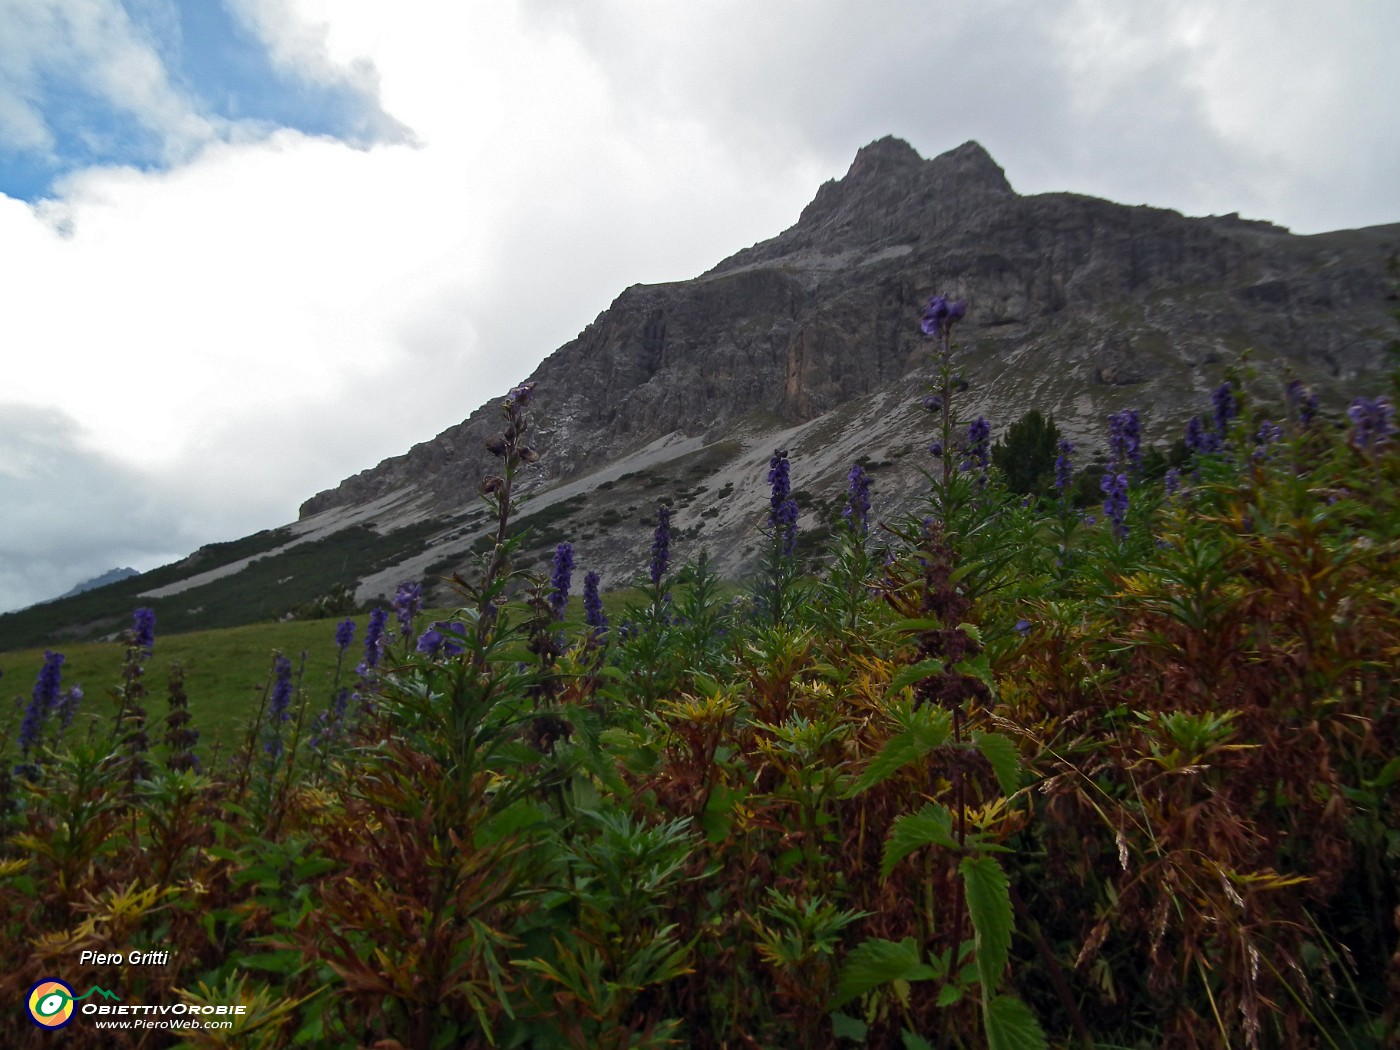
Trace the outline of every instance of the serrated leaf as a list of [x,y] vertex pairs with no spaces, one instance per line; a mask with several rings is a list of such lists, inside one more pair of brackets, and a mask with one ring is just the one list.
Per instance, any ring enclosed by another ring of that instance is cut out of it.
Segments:
[[967,907],[974,931],[977,968],[985,996],[995,989],[1007,964],[1012,930],[1012,909],[1007,876],[994,858],[982,856],[964,858],[959,867],[964,880]]
[[957,850],[958,844],[952,832],[952,815],[945,807],[931,802],[926,804],[918,812],[898,817],[891,827],[886,843],[881,868],[881,879],[888,879],[895,865],[910,854],[927,845],[939,845]]
[[888,688],[892,693],[940,673],[944,668],[944,661],[937,659],[927,659],[905,668],[891,679]]
[[951,731],[951,718],[946,711],[938,711],[929,719],[912,725],[888,739],[878,755],[870,761],[863,773],[846,793],[846,797],[852,797],[887,779],[906,766],[920,759],[930,751],[944,743]]
[[959,984],[950,982],[941,989],[936,1002],[937,1007],[945,1008],[954,1004],[962,999],[964,994],[964,988]]
[[933,1050],[932,1045],[922,1037],[914,1033],[904,1029],[901,1034],[904,1050]]
[[1047,1050],[1048,1045],[1046,1037],[1037,1020],[1028,1007],[1018,998],[1007,995],[998,995],[986,1003],[983,1013],[989,1050]]
[[987,760],[991,766],[1004,793],[1010,797],[1020,787],[1021,758],[1014,743],[1010,738],[998,734],[975,732],[972,735],[972,744]]
[[934,979],[937,975],[933,968],[922,962],[920,950],[911,936],[899,942],[871,938],[852,949],[843,963],[838,977],[835,995],[830,1005],[837,1007],[884,984],[898,980],[909,982]]

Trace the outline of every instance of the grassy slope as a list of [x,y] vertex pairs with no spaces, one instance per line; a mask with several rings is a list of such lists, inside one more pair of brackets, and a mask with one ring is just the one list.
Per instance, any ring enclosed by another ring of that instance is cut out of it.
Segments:
[[[336,670],[335,629],[341,618],[278,622],[172,634],[161,633],[158,619],[156,645],[143,679],[149,694],[146,706],[153,742],[162,737],[169,667],[177,662],[183,666],[192,723],[202,734],[198,751],[206,758],[216,742],[225,754],[240,743],[248,720],[256,714],[270,672],[274,653],[282,652],[298,667],[301,653],[306,653],[303,687],[310,719],[330,703]],[[120,684],[125,650],[118,642],[86,642],[51,646],[64,654],[63,688],[79,684],[85,693],[78,720],[95,715],[105,720],[116,712],[110,691]],[[14,696],[10,714],[0,719],[0,739],[15,730],[45,657],[43,647],[0,652],[0,697]],[[355,665],[362,659],[367,612],[355,616],[356,633],[341,670],[341,684],[353,686]],[[626,602],[640,600],[639,592],[628,590],[604,595],[606,613],[614,619],[621,618]],[[451,617],[451,610],[441,609],[421,613],[418,623],[420,632],[430,621]],[[582,621],[581,599],[575,594],[570,604],[569,621]]]

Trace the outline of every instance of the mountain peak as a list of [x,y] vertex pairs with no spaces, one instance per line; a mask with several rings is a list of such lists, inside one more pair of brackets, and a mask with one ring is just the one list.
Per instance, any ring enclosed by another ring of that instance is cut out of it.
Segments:
[[1002,169],[981,144],[974,140],[970,140],[934,158],[930,163],[939,168],[941,173],[960,182],[996,192],[1008,194],[1014,193]]

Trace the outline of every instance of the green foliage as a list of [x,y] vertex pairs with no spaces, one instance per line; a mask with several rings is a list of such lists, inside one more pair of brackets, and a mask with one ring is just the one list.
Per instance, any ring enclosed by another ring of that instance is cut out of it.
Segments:
[[[1254,445],[1255,418],[1242,419],[1223,450],[1186,464],[1180,494],[1135,479],[1126,541],[1063,507],[1027,507],[998,479],[944,460],[917,515],[863,532],[838,522],[826,577],[766,576],[782,595],[721,581],[703,559],[609,600],[610,629],[596,633],[542,612],[543,582],[520,565],[540,536],[520,528],[513,470],[531,458],[513,391],[499,469],[485,488],[490,533],[456,582],[460,607],[427,615],[450,643],[427,653],[391,624],[375,670],[357,673],[366,619],[350,652],[333,650],[334,619],[157,638],[154,658],[132,646],[69,647],[64,673],[89,691],[71,727],[49,726],[22,754],[18,730],[43,653],[5,654],[6,681],[20,695],[0,744],[0,951],[16,965],[0,981],[11,1003],[43,975],[116,989],[123,1002],[247,1005],[234,1030],[190,1034],[187,1045],[609,1048],[856,1045],[1038,1050],[1049,1045],[1382,1046],[1396,1040],[1393,915],[1400,902],[1400,734],[1394,666],[1400,654],[1400,455],[1355,449],[1337,432],[1292,421],[1280,443]],[[269,652],[307,653],[277,749],[268,750]],[[78,965],[81,951],[169,950],[160,967]],[[0,1020],[0,1043],[22,1045],[33,1027],[18,1010]],[[164,732],[150,705],[176,660]],[[964,426],[942,402],[934,436],[955,442]],[[101,1032],[80,1018],[68,1030],[69,1045],[101,1045]],[[956,393],[946,349],[938,390]],[[570,509],[534,521],[559,529]]]

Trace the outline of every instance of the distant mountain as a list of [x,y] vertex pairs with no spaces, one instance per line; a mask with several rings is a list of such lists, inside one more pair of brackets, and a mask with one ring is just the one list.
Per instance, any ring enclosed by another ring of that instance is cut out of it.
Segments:
[[55,600],[72,597],[99,588],[139,575],[138,571],[129,567],[112,569],[98,576],[78,584]]
[[[1385,262],[1400,246],[1400,224],[1306,236],[1237,215],[1198,217],[1067,193],[1018,195],[997,163],[975,141],[928,160],[898,138],[884,138],[861,149],[844,177],[822,185],[791,229],[729,257],[693,280],[628,288],[576,338],[558,349],[534,371],[540,460],[523,521],[537,526],[532,557],[539,566],[562,538],[574,542],[579,570],[598,569],[609,587],[629,582],[646,565],[655,503],[671,502],[680,559],[708,551],[722,571],[738,573],[753,561],[766,508],[766,463],[774,448],[788,448],[809,535],[836,509],[850,464],[859,457],[874,469],[876,515],[906,509],[921,486],[931,428],[917,404],[932,373],[918,322],[922,306],[934,292],[969,300],[957,360],[971,387],[959,411],[989,418],[995,437],[1031,407],[1050,414],[1089,459],[1102,446],[1106,416],[1127,406],[1141,410],[1145,442],[1168,446],[1245,350],[1259,376],[1255,394],[1276,397],[1282,376],[1301,377],[1335,413],[1355,395],[1377,391],[1393,327]],[[402,579],[435,580],[464,564],[485,542],[486,517],[474,494],[493,461],[482,446],[501,424],[497,398],[452,428],[305,501],[298,521],[258,540],[256,558],[200,557],[164,570],[132,595],[190,623],[283,611],[344,581],[363,599],[390,594]]]

